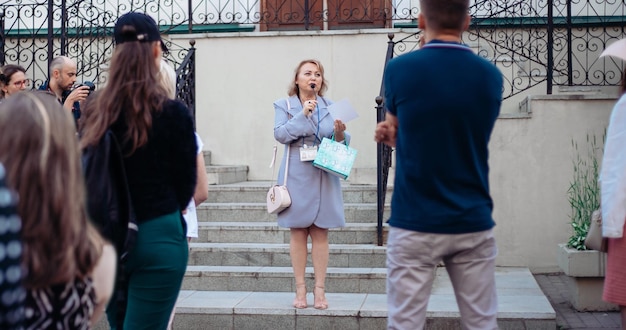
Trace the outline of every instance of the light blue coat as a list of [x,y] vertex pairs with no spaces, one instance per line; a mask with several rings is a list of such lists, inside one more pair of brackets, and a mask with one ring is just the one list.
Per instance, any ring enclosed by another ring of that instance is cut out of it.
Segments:
[[[279,227],[296,228],[306,228],[314,224],[321,228],[345,227],[345,218],[340,178],[312,166],[312,161],[301,162],[299,148],[304,144],[309,146],[318,145],[323,137],[331,138],[334,130],[334,120],[326,108],[333,102],[317,95],[317,108],[310,117],[304,116],[302,104],[296,94],[288,98],[290,106],[287,110],[287,99],[280,99],[274,102],[275,113],[274,136],[277,141],[285,145],[283,157],[278,175],[278,183],[283,184],[285,164],[287,153],[287,146],[290,145],[287,187],[292,200],[291,206],[278,214],[278,223]],[[345,143],[349,145],[350,135],[346,130],[345,135]]]

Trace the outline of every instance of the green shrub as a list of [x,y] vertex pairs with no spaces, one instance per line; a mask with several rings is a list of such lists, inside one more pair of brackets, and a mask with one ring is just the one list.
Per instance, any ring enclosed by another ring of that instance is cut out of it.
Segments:
[[580,250],[586,250],[584,243],[589,227],[592,212],[600,207],[600,190],[599,181],[600,161],[602,157],[604,142],[604,135],[600,144],[595,135],[590,136],[589,133],[586,138],[586,145],[584,149],[579,149],[578,143],[572,139],[572,146],[574,150],[573,165],[574,172],[573,177],[567,192],[571,210],[570,219],[573,232],[568,241],[568,247]]

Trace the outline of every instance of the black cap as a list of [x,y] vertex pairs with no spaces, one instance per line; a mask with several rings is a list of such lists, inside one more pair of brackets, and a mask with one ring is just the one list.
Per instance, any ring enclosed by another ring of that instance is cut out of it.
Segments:
[[[141,42],[147,42],[160,41],[162,50],[166,53],[168,50],[161,38],[160,32],[154,19],[151,17],[145,14],[137,12],[130,12],[119,17],[114,28],[114,39],[116,44],[121,44],[121,43],[138,41]],[[123,31],[123,26],[133,26],[135,31]]]

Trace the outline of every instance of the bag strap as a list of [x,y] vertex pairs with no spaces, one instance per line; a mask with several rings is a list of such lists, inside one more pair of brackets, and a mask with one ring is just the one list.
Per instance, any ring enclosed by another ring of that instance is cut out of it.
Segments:
[[[286,159],[286,163],[284,175],[283,184],[284,185],[286,186],[287,182],[288,170],[289,166],[290,150],[290,145],[289,143],[287,150]],[[289,111],[290,107],[289,97],[286,98],[287,107],[287,111]]]
[[[272,160],[270,164],[270,168],[272,168],[272,178],[271,180],[273,183],[274,179],[275,167],[274,169],[277,151],[277,147],[278,146],[274,145],[273,150],[273,155]],[[288,172],[289,163],[289,159],[290,145],[288,145],[286,157],[286,165],[285,169],[283,185],[286,185]]]
[[[290,143],[287,148],[286,159],[286,163],[283,182],[283,186],[287,184],[288,171],[289,165]],[[274,144],[273,151],[273,155],[272,160],[270,164],[270,168],[272,168],[272,175],[271,179],[272,183],[274,181],[274,177],[275,169],[274,167],[276,159],[277,150],[277,146],[275,145]],[[289,111],[290,107],[290,105],[289,98],[286,98],[287,108],[287,112]]]

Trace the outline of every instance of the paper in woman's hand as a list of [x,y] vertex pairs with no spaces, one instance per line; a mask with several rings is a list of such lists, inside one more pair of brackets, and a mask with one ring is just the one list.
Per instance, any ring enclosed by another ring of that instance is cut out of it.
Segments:
[[347,99],[342,99],[342,100],[334,103],[329,106],[328,110],[330,114],[335,120],[340,119],[344,124],[358,117],[358,114]]

